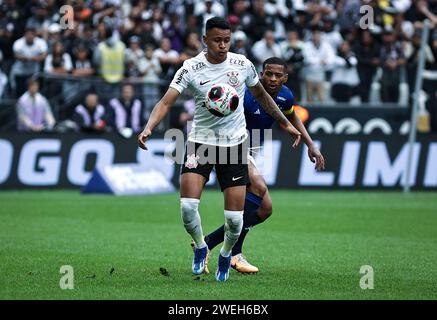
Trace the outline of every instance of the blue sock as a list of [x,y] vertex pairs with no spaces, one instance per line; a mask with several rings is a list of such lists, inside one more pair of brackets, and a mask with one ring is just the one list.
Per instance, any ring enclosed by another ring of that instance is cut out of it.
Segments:
[[[257,215],[257,211],[261,204],[262,198],[257,196],[251,192],[247,192],[246,196],[244,212],[243,217],[243,228],[239,238],[233,249],[232,254],[233,255],[241,253],[242,247],[243,242],[246,235],[249,230],[248,228],[263,222]],[[224,225],[223,225],[205,237],[205,242],[207,243],[209,250],[211,250],[218,245],[223,242],[224,238]],[[236,253],[234,253],[234,249]]]
[[243,217],[243,227],[239,238],[234,246],[232,250],[232,256],[236,255],[242,252],[242,248],[245,238],[251,227],[263,222],[258,216],[257,212],[262,202],[262,198],[250,192],[247,192],[246,195],[245,205]]
[[225,233],[224,229],[224,225],[223,225],[211,233],[206,236],[205,237],[205,241],[209,249],[210,250],[211,250],[218,245],[224,241],[224,237]]

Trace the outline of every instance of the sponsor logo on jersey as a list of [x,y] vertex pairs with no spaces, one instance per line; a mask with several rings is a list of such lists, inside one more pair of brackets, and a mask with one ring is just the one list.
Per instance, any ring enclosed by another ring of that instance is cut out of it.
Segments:
[[278,95],[277,99],[282,101],[286,101],[286,98],[279,96]]
[[239,76],[238,72],[232,71],[230,72],[228,72],[227,75],[229,77],[228,82],[231,86],[236,87],[241,83],[239,83],[238,74]]
[[234,58],[230,58],[229,62],[230,64],[244,67],[245,65],[245,64],[244,60],[236,59]]
[[198,71],[204,67],[206,67],[206,64],[202,62],[199,62],[192,66],[193,71]]
[[180,73],[175,82],[176,84],[180,84],[182,80],[184,75],[189,72],[188,71],[188,69],[187,71],[184,67],[184,69],[182,69]]
[[260,114],[260,109],[258,109],[253,113],[256,114]]

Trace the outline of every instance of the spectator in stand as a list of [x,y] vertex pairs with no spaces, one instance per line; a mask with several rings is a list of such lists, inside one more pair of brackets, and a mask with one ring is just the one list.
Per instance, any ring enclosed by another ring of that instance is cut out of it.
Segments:
[[69,54],[65,52],[64,45],[59,41],[53,44],[52,52],[46,57],[44,65],[44,72],[54,74],[63,75],[70,73],[73,67],[71,58]]
[[103,132],[107,131],[107,115],[104,106],[99,103],[99,99],[97,93],[91,92],[86,95],[84,104],[80,104],[76,106],[72,119],[76,123],[78,131],[87,132]]
[[184,61],[187,59],[197,56],[202,50],[202,44],[199,38],[199,34],[197,33],[189,33],[186,40],[186,45],[180,57],[182,63]]
[[[44,65],[44,72],[51,75],[58,76],[64,76],[69,74],[73,68],[71,58],[69,54],[64,51],[64,45],[59,41],[54,43],[52,48],[52,52],[46,57]],[[45,94],[50,97],[54,97],[61,94],[61,100],[65,95],[69,88],[66,82],[55,78],[45,83],[44,89]]]
[[26,23],[26,27],[34,29],[39,37],[44,38],[46,37],[48,28],[51,23],[50,19],[47,5],[46,1],[37,1],[30,4],[31,8],[31,15],[28,19]]
[[351,50],[349,42],[343,42],[339,47],[337,56],[335,57],[333,67],[334,65],[331,81],[331,95],[334,100],[340,102],[350,102],[350,99],[357,94],[357,88],[359,84],[359,78],[356,66],[357,66],[357,60],[354,54]]
[[378,44],[373,37],[369,30],[363,30],[360,35],[359,40],[356,44],[354,48],[358,62],[357,67],[358,74],[360,79],[360,84],[358,88],[358,92],[360,96],[362,103],[366,103],[370,101],[369,100],[371,85],[377,69],[380,63],[380,48]]
[[144,45],[151,44],[155,46],[158,45],[153,35],[153,21],[150,13],[150,16],[141,17],[140,19],[136,20],[134,25],[132,29],[127,32],[124,37],[124,41],[128,44],[130,37],[135,36],[140,37],[141,41],[142,48]]
[[310,18],[309,24],[314,27],[319,25],[323,17],[333,14],[335,14],[334,7],[335,1],[329,0],[293,0],[295,10],[304,11]]
[[271,30],[267,30],[264,35],[264,38],[258,41],[253,45],[252,50],[252,54],[255,59],[254,63],[255,63],[258,70],[262,70],[262,62],[271,57],[275,57],[282,58],[282,54],[280,46],[276,44],[273,32]]
[[17,129],[20,131],[36,132],[51,131],[55,124],[55,119],[48,101],[43,95],[39,93],[39,82],[31,78],[28,82],[28,90],[18,99],[16,107],[17,115]]
[[235,53],[245,55],[249,60],[253,61],[254,60],[251,52],[251,48],[249,45],[249,40],[244,32],[240,30],[238,30],[233,33],[232,39],[233,43],[231,46],[231,51]]
[[244,0],[237,0],[232,2],[231,13],[239,19],[240,25],[241,30],[245,32],[246,36],[252,34],[250,33],[254,31],[252,27],[253,23],[253,18],[252,14],[248,11],[248,4],[249,3]]
[[304,56],[305,66],[304,70],[306,87],[307,97],[307,102],[313,102],[314,95],[317,95],[318,101],[321,102],[325,102],[325,89],[324,84],[326,80],[326,71],[330,70],[335,58],[335,54],[334,50],[328,42],[321,40],[321,33],[319,29],[315,28],[312,34],[312,40],[305,43],[304,50]]
[[335,20],[332,16],[327,16],[323,17],[323,32],[321,37],[323,41],[327,41],[331,46],[336,51],[343,42],[343,38],[339,31],[336,29]]
[[175,14],[173,14],[170,19],[170,25],[166,28],[164,29],[164,33],[165,37],[169,38],[171,42],[171,48],[179,53],[183,52],[184,46],[184,34],[182,28],[181,21],[179,16]]
[[47,41],[48,51],[51,52],[55,43],[58,42],[62,41],[61,34],[61,29],[58,23],[52,23],[48,28],[48,32]]
[[[61,38],[64,45],[66,49],[66,52],[72,54],[75,47],[76,47],[77,43],[81,42],[82,36],[79,29],[80,25],[77,21],[73,21],[73,28],[71,29],[68,28],[64,30],[62,35]],[[92,50],[94,49],[90,48],[88,49]],[[97,43],[97,38],[95,40]]]
[[255,0],[250,3],[252,4],[251,9],[251,19],[250,23],[247,27],[247,29],[243,29],[246,33],[252,40],[254,42],[260,41],[265,35],[268,30],[275,30],[275,19],[273,16],[266,12],[265,7],[265,0]]
[[99,70],[99,74],[105,83],[99,86],[99,95],[104,98],[111,95],[118,94],[120,89],[120,85],[124,78],[125,72],[125,47],[124,43],[115,37],[111,29],[107,28],[104,33],[105,41],[100,42],[94,54],[94,63]]
[[143,114],[143,109],[141,101],[135,97],[134,87],[130,84],[124,84],[122,87],[122,93],[120,98],[114,98],[110,100],[109,105],[111,109],[112,118],[110,123],[114,127],[120,132],[126,128],[130,128],[134,133],[140,132],[144,123]]
[[24,36],[14,42],[13,47],[15,62],[12,67],[11,74],[11,84],[15,90],[16,97],[18,97],[24,93],[26,89],[26,83],[29,78],[40,71],[41,62],[47,57],[47,44],[45,40],[35,36],[35,29],[26,29]]
[[217,1],[209,0],[205,0],[207,1],[196,1],[196,3],[194,9],[194,15],[199,16],[201,17],[202,23],[202,29],[203,31],[207,20],[215,16],[222,17],[224,17],[225,13],[225,10],[222,4]]
[[67,102],[74,99],[79,95],[81,95],[91,89],[91,83],[87,81],[82,81],[82,79],[95,75],[95,68],[93,64],[92,60],[90,56],[90,50],[87,46],[86,42],[82,43],[79,42],[76,47],[73,48],[73,67],[71,71],[71,74],[76,81],[69,81],[65,83],[64,88],[64,92],[63,96],[65,101]]
[[175,72],[180,63],[180,59],[179,54],[177,51],[171,49],[171,41],[167,38],[163,38],[160,43],[160,47],[154,51],[154,55],[160,62],[162,70],[163,78],[167,80],[173,78]]
[[[336,23],[338,24],[340,33],[344,36],[349,35],[351,31],[355,26],[359,25],[359,21],[361,17],[360,11],[360,7],[364,4],[361,0],[350,0],[346,1],[337,1],[337,16]],[[345,38],[345,40],[353,41],[353,39],[349,39]]]
[[72,75],[75,76],[82,77],[91,76],[95,74],[95,69],[90,56],[90,52],[86,44],[78,44],[78,46],[73,49],[74,56],[73,63]]
[[[408,85],[409,87],[410,105],[412,105],[413,96],[415,88],[416,78],[421,44],[422,28],[417,28],[414,32],[410,42],[408,41],[404,44],[404,48],[405,56],[407,62],[406,64]],[[433,53],[430,46],[426,43],[425,50],[425,63],[430,64],[433,62],[434,58]]]
[[287,64],[288,79],[286,84],[292,91],[294,95],[296,101],[300,101],[301,97],[301,84],[302,80],[301,76],[301,72],[304,65],[304,56],[303,52],[304,48],[304,44],[299,38],[299,33],[295,30],[289,30],[287,33],[287,39],[280,44],[283,58]]
[[155,48],[151,45],[147,45],[145,48],[145,53],[144,57],[140,60],[139,65],[140,72],[143,74],[143,81],[149,83],[159,83],[161,76],[161,71],[162,71],[160,63],[158,59],[154,54],[154,50]]
[[193,33],[202,34],[202,30],[197,17],[194,15],[188,15],[186,19],[186,24],[185,33],[188,34]]
[[129,47],[125,50],[126,72],[126,77],[132,80],[140,78],[142,76],[139,65],[142,58],[144,58],[144,52],[141,48],[140,43],[140,38],[137,36],[132,36],[129,40]]
[[[159,6],[155,6],[153,9],[151,17],[152,25],[151,33],[154,39],[159,44],[164,35],[163,34],[163,29],[164,23],[166,19],[165,15],[163,11]],[[144,14],[143,19],[144,19],[146,22],[148,18],[150,9]]]
[[79,39],[74,43],[74,47],[75,47],[79,44],[85,44],[90,51],[91,52],[93,52],[96,48],[98,44],[97,38],[95,37],[94,32],[94,31],[91,25],[85,24],[81,33],[80,34],[80,39]]
[[383,43],[381,49],[380,56],[382,69],[381,84],[381,100],[384,102],[388,102],[397,103],[399,99],[399,86],[401,79],[401,68],[406,62],[401,45],[397,40],[396,34],[392,28],[385,28],[382,37]]
[[23,36],[25,29],[26,20],[28,16],[28,12],[26,12],[25,7],[21,4],[17,4],[15,0],[10,0],[6,1],[1,1],[0,8],[0,47],[3,53],[5,60],[10,60],[12,64],[14,54],[12,49],[14,41],[19,38]]
[[154,54],[154,49],[153,45],[148,44],[145,49],[145,54],[144,58],[140,61],[139,66],[140,71],[143,75],[143,81],[144,85],[142,87],[144,106],[144,110],[143,119],[148,119],[151,111],[155,104],[159,99],[160,88],[159,86],[161,79],[161,71],[162,73],[161,65],[158,59]]

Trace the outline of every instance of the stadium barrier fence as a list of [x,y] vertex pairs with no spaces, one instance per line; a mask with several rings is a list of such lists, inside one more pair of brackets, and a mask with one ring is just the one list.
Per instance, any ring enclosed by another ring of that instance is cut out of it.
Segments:
[[[116,133],[108,134],[36,134],[2,133],[0,137],[0,190],[43,188],[79,188],[87,183],[94,168],[110,164],[125,163],[136,163],[162,172],[175,186],[179,186],[179,165],[167,159],[167,155],[172,153],[176,143],[171,140],[164,140],[162,135],[156,133],[148,143],[149,151],[139,150],[135,137],[126,139]],[[291,148],[292,140],[282,131],[273,131],[273,141],[266,146],[265,161],[257,162],[270,188],[293,189],[384,189],[401,190],[406,178],[406,162],[408,157],[407,137],[395,134],[389,135],[316,135],[312,138],[319,146],[327,161],[326,172],[315,172],[313,163],[308,160],[306,146],[301,146],[295,150]],[[410,179],[412,190],[437,190],[437,135],[419,135],[413,151],[413,162]],[[218,186],[213,173],[207,186],[214,187]]]

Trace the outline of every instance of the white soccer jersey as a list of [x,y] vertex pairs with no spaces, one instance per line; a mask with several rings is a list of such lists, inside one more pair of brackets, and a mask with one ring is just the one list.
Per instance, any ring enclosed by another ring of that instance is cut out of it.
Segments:
[[[206,50],[194,57],[185,61],[183,65],[176,73],[170,87],[175,89],[181,94],[185,88],[190,88],[194,94],[195,106],[196,104],[192,127],[187,140],[194,142],[211,145],[224,146],[233,146],[242,143],[247,137],[243,103],[244,99],[245,85],[249,87],[255,86],[259,80],[257,72],[254,66],[245,56],[229,52],[225,61],[219,64],[212,64],[208,62],[205,55]],[[236,110],[228,116],[222,117],[215,116],[208,111],[204,105],[205,98],[206,94],[210,87],[219,83],[227,83],[235,88],[239,96],[239,104]]]

